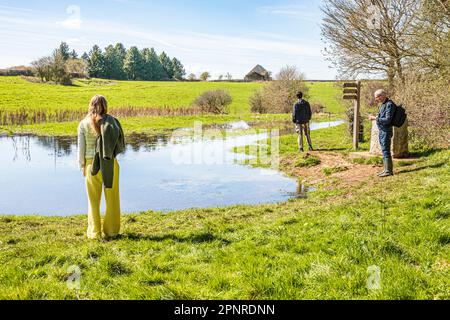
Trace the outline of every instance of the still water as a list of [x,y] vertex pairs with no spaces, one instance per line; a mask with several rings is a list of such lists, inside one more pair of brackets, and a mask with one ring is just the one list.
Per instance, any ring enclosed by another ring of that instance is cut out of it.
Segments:
[[[241,204],[256,204],[281,202],[295,196],[302,196],[305,191],[304,186],[299,186],[296,180],[289,178],[274,170],[254,168],[237,163],[249,157],[245,155],[232,153],[233,147],[250,145],[268,137],[266,133],[211,139],[197,139],[193,136],[175,137],[164,135],[149,136],[136,134],[127,136],[127,148],[124,154],[119,155],[121,204],[123,212],[137,212],[149,210],[160,211],[171,211],[192,208],[205,208]],[[19,215],[65,216],[86,213],[87,207],[84,179],[78,168],[76,139],[26,136],[0,137],[0,214]],[[247,123],[240,122],[228,125],[231,130],[248,129]],[[341,124],[341,122],[313,124],[312,130]]]

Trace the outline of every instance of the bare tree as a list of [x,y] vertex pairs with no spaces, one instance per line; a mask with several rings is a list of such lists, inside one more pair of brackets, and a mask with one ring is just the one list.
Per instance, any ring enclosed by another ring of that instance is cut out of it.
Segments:
[[51,79],[51,69],[52,61],[51,57],[47,56],[49,57],[44,57],[32,62],[31,64],[33,68],[34,72],[43,82],[50,81]]
[[292,112],[293,103],[297,100],[296,93],[299,91],[303,92],[305,98],[308,98],[308,88],[304,82],[304,75],[294,66],[284,66],[276,76],[277,81],[271,82],[264,86],[261,91],[257,91],[250,99],[250,103],[252,112],[263,113],[288,113]]
[[396,78],[404,80],[404,69],[415,55],[411,47],[411,42],[409,40],[420,5],[420,0],[324,0],[325,4],[321,8],[325,15],[322,24],[322,35],[328,42],[328,46],[325,50],[329,60],[333,62],[343,76],[357,76],[363,74],[379,74],[387,76],[391,89]]
[[450,77],[450,60],[448,57],[450,50],[450,2],[446,0],[435,0],[433,1],[422,1],[418,16],[414,24],[414,35],[411,47],[413,48],[416,58],[415,69],[420,72],[449,79]]

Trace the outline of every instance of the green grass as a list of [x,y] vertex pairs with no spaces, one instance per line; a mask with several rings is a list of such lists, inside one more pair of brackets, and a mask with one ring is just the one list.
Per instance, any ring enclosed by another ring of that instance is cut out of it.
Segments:
[[198,96],[205,91],[216,89],[227,89],[233,98],[230,108],[230,113],[249,113],[248,99],[254,91],[262,86],[258,83],[196,82],[156,82],[134,81],[108,81],[95,79],[93,82],[75,81],[73,86],[63,86],[50,84],[32,83],[19,77],[0,77],[0,108],[9,111],[17,110],[23,107],[29,110],[41,109],[50,110],[57,109],[82,110],[87,109],[90,100],[94,94],[103,94],[107,98],[111,108],[132,106],[137,107],[162,107],[167,106],[175,108],[180,107],[189,107]]
[[343,166],[336,166],[332,167],[329,167],[323,168],[323,171],[326,176],[329,176],[335,173],[337,173],[346,171],[350,170],[347,167]]
[[318,158],[308,154],[306,154],[297,159],[295,163],[294,162],[295,167],[312,167],[316,166],[320,164],[320,160]]
[[[0,217],[0,299],[450,299],[450,192],[448,187],[450,151],[444,150],[420,154],[413,166],[401,166],[401,173],[387,179],[366,181],[357,187],[340,187],[332,178],[305,199],[293,199],[285,203],[253,206],[235,206],[211,209],[195,209],[166,213],[147,211],[122,216],[122,237],[112,241],[87,241],[84,236],[87,223],[86,216],[62,217]],[[121,119],[127,132],[150,132],[191,126],[199,117],[154,117]],[[348,153],[351,149],[351,139],[343,126],[313,131],[312,138],[316,149]],[[220,123],[241,119],[266,124],[289,120],[289,115],[250,115],[245,113],[232,115],[200,117],[207,124]],[[77,122],[13,128],[12,132],[22,131],[50,135],[75,135]],[[280,155],[297,155],[297,136],[292,134],[280,137]],[[375,265],[381,270],[381,289],[373,290],[367,289],[368,269]],[[72,265],[81,268],[81,290],[70,290],[66,283],[71,274],[67,271]],[[48,87],[52,90],[74,90],[69,96],[82,87]],[[18,99],[18,95],[8,93],[0,98],[3,104],[9,99]],[[328,111],[342,114],[342,110],[330,102]],[[361,149],[367,150],[370,142],[364,142]],[[325,84],[313,83],[316,89]],[[27,101],[27,92],[21,91]]]
[[[295,199],[279,204],[252,206],[235,206],[213,209],[196,209],[165,213],[148,211],[123,216],[123,235],[114,241],[87,241],[84,236],[87,222],[85,216],[65,217],[0,217],[0,299],[445,299],[449,299],[450,259],[450,192],[448,187],[450,151],[446,150],[424,154],[415,167],[402,168],[402,172],[388,179],[368,181],[357,187],[333,187],[333,180],[309,195],[307,199]],[[327,149],[335,143],[345,148],[349,142],[340,139],[345,126],[314,131],[317,140]],[[369,266],[378,266],[381,271],[381,290],[370,290],[366,287]],[[68,289],[66,282],[70,278],[69,266],[78,266],[81,270],[81,288],[78,292]],[[285,154],[296,146],[296,141],[287,136],[282,138],[282,149]]]
[[[256,115],[250,113],[249,97],[264,84],[257,83],[199,82],[154,82],[112,81],[96,79],[75,81],[74,86],[63,86],[51,84],[33,83],[18,77],[0,77],[0,111],[11,112],[25,108],[29,110],[86,110],[90,99],[95,94],[104,94],[107,98],[111,109],[122,107],[189,107],[196,97],[206,90],[219,89],[229,90],[233,98],[228,115],[168,116],[140,117],[132,117],[122,118],[126,131],[141,133],[155,133],[164,130],[171,130],[182,127],[191,127],[194,121],[202,121],[205,125],[222,123],[237,120],[255,121],[259,123],[291,119],[289,115]],[[6,126],[0,127],[0,133],[28,133],[42,135],[70,136],[75,135],[78,122],[46,123],[34,125],[14,126]],[[334,114],[330,119],[342,115],[343,110],[342,101],[335,99],[336,88],[333,82],[307,84],[311,86],[310,101],[319,101],[326,107],[326,111]],[[315,120],[326,121],[323,116],[315,115]]]
[[[233,99],[229,109],[231,114],[250,113],[249,98],[254,92],[264,85],[260,83],[201,82],[156,82],[134,81],[115,81],[95,79],[89,80],[76,80],[73,86],[65,86],[30,82],[19,77],[0,77],[0,109],[8,112],[24,108],[28,110],[85,110],[92,96],[96,94],[102,94],[107,97],[110,108],[127,107],[189,107],[200,94],[207,90],[224,89],[229,91]],[[310,102],[320,102],[325,106],[327,112],[336,113],[343,113],[342,101],[337,99],[339,90],[333,82],[307,83],[310,88]]]
[[[123,236],[113,241],[88,241],[84,239],[86,218],[82,216],[61,218],[25,217],[0,217],[0,298],[5,299],[450,299],[450,277],[449,180],[449,151],[442,151],[425,158],[419,167],[385,180],[377,180],[355,189],[318,190],[306,199],[296,199],[280,204],[256,206],[235,206],[217,209],[186,210],[167,214],[152,211],[123,216]],[[381,272],[381,290],[370,290],[366,287],[369,266],[378,266]],[[81,286],[79,291],[68,289],[66,282],[69,278],[68,268],[75,265],[81,269]],[[384,200],[385,211],[380,210]]]
[[309,89],[309,100],[311,104],[316,102],[320,103],[325,107],[325,111],[330,113],[337,114],[344,114],[346,110],[342,99],[342,86],[334,82],[306,82]]

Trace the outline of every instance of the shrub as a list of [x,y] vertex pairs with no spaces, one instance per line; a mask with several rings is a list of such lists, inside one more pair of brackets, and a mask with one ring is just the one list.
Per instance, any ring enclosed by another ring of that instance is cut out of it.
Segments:
[[323,113],[325,109],[325,107],[319,102],[313,102],[311,105],[311,110],[313,114],[316,113]]
[[257,91],[250,99],[250,104],[252,108],[252,112],[263,113],[273,113],[277,114],[286,113],[292,113],[294,103],[297,99],[296,94],[298,91],[302,91],[306,99],[308,96],[308,89],[303,80],[304,76],[299,72],[297,71],[296,67],[288,66],[281,69],[281,70],[276,77],[277,80],[266,85],[261,91]]
[[431,78],[415,73],[407,74],[404,84],[400,83],[396,85],[396,93],[393,98],[396,104],[402,104],[405,108],[408,114],[410,137],[413,143],[418,147],[422,146],[434,148],[448,148],[450,139],[450,96],[449,91],[450,83],[449,79],[435,77]]
[[200,108],[202,112],[209,113],[220,114],[224,114],[228,113],[228,107],[232,102],[232,97],[227,91],[223,90],[212,90],[205,92],[201,95],[194,101],[194,105]]
[[251,112],[256,113],[261,113],[259,114],[267,113],[267,109],[263,104],[263,94],[262,90],[256,91],[254,95],[250,97],[249,101],[251,108]]
[[379,81],[366,81],[368,82],[363,82],[361,88],[361,98],[362,106],[365,107],[370,108],[374,108],[379,107],[374,98],[374,92],[380,89],[383,89],[387,91],[387,83]]

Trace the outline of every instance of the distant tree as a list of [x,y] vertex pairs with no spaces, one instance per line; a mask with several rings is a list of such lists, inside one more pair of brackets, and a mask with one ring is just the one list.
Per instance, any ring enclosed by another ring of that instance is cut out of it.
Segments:
[[207,72],[203,72],[200,76],[200,79],[203,81],[208,81],[208,80],[211,76],[209,72],[205,71]]
[[172,63],[174,74],[174,78],[178,80],[182,80],[186,72],[183,65],[182,64],[178,59],[174,58],[172,59]]
[[81,59],[82,59],[87,62],[89,59],[89,55],[85,52],[84,52],[81,57]]
[[162,80],[166,75],[166,74],[163,68],[156,52],[153,48],[150,49],[146,48],[141,51],[143,62],[143,79],[146,80],[155,81]]
[[124,62],[126,51],[122,44],[118,44],[115,46],[109,45],[105,50],[104,56],[105,60],[105,77],[111,79],[125,79],[126,77],[124,70]]
[[124,69],[129,80],[140,80],[142,75],[143,63],[141,53],[137,47],[133,46],[128,51],[125,60],[124,65]]
[[52,71],[52,80],[57,83],[67,85],[71,84],[70,75],[68,71],[67,72],[65,56],[63,55],[62,51],[58,50],[55,50],[52,56],[52,63],[51,67]]
[[125,47],[122,43],[117,43],[114,48],[115,50],[115,66],[114,73],[112,78],[121,80],[126,79],[126,74],[124,70],[124,64],[127,52],[127,51]]
[[69,55],[69,59],[77,59],[78,57],[78,55],[76,51],[74,50],[72,50]]
[[228,72],[226,76],[227,80],[231,81],[232,79],[232,75],[229,73]]
[[189,74],[187,78],[189,81],[193,81],[197,80],[197,78],[195,74],[191,73],[192,74]]
[[71,54],[70,49],[67,43],[62,41],[58,49],[57,50],[60,55],[61,58],[65,61],[69,59]]
[[51,80],[51,68],[52,60],[50,56],[46,56],[48,57],[43,57],[37,60],[32,62],[31,64],[35,73],[41,80],[41,81],[46,82]]
[[218,80],[221,81],[223,80],[224,76],[223,75],[219,75]]
[[66,68],[68,73],[72,75],[76,74],[77,76],[82,77],[86,77],[87,75],[87,63],[85,60],[81,59],[70,59],[66,61]]
[[141,52],[142,61],[143,63],[143,67],[141,71],[141,76],[142,80],[150,80],[154,77],[153,72],[153,67],[151,63],[151,50],[148,48],[144,48]]
[[173,79],[174,77],[174,67],[172,61],[168,55],[164,52],[163,51],[159,57],[160,62],[166,74],[169,79]]
[[88,65],[88,73],[90,77],[92,77],[101,78],[105,76],[105,60],[102,52],[99,46],[95,45],[92,49],[89,54]]

